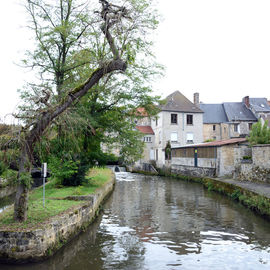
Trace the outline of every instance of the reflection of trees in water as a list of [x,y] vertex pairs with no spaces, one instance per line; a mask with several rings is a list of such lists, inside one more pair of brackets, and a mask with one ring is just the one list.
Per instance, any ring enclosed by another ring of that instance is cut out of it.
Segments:
[[3,209],[6,209],[4,208],[14,203],[15,193],[13,194],[8,196],[2,197],[0,199],[0,211],[1,213]]

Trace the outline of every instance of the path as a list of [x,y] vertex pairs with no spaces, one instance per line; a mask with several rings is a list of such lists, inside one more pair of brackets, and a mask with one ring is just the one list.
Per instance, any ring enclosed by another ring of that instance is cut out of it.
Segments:
[[226,183],[229,183],[240,187],[251,191],[264,196],[270,199],[270,184],[268,183],[257,182],[243,181],[231,179],[221,178],[214,178],[214,180]]

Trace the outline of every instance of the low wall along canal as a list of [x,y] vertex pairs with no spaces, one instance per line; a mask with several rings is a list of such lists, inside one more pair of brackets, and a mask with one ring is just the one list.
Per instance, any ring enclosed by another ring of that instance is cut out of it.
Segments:
[[83,230],[93,221],[100,206],[104,199],[110,194],[114,187],[115,180],[114,177],[102,187],[96,190],[95,194],[86,196],[70,196],[65,199],[76,200],[80,200],[85,201],[85,203],[75,207],[54,218],[47,223],[42,225],[42,228],[38,229],[21,229],[9,231],[7,230],[0,230],[0,261],[11,263],[23,263],[31,261],[38,261],[43,260],[52,255],[71,239],[73,237]]
[[89,269],[93,270],[104,269],[142,270],[151,269],[155,270],[194,269],[270,269],[270,229],[269,222],[242,205],[218,193],[210,192],[200,184],[176,180],[170,178],[155,176],[147,176],[122,172],[118,172],[116,176],[116,185],[113,193],[104,206],[104,211],[97,220],[82,233],[53,256],[44,262],[20,266],[0,265],[1,270],[35,269],[44,270],[66,270]]

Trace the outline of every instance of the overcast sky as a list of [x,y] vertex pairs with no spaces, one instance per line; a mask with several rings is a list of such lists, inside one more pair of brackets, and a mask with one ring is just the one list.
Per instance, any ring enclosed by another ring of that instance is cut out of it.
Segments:
[[[155,50],[158,62],[162,63],[166,68],[165,77],[153,85],[154,92],[164,97],[174,91],[179,90],[192,101],[194,92],[200,92],[200,100],[206,103],[220,103],[226,101],[241,101],[242,97],[248,95],[252,97],[266,97],[270,100],[270,0],[159,0],[159,7],[163,20],[158,31]],[[1,67],[1,83],[0,116],[3,120],[5,115],[12,112],[19,102],[17,91],[23,84],[24,80],[32,76],[15,65],[23,56],[23,51],[31,45],[31,41],[22,26],[26,25],[26,20],[23,8],[17,4],[18,0],[1,1],[0,19],[1,31],[0,53]]]

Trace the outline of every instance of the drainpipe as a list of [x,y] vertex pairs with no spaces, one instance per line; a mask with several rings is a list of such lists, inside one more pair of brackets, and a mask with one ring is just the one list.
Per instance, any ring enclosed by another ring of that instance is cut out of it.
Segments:
[[182,112],[182,128],[183,132],[184,130],[185,116],[184,112],[183,114]]

